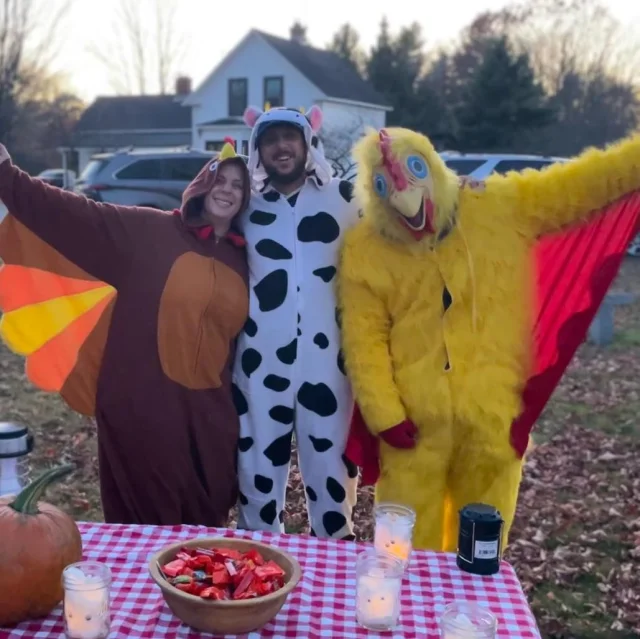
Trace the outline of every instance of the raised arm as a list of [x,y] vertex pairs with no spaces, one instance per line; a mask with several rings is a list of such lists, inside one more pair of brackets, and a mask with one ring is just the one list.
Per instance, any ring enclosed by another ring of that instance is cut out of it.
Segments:
[[557,163],[541,171],[525,170],[520,173],[510,173],[505,176],[492,176],[486,179],[486,193],[477,197],[483,197],[513,200],[508,209],[496,205],[496,210],[503,210],[514,218],[523,231],[532,237],[536,237],[559,230],[569,225],[588,219],[592,214],[628,194],[640,189],[640,134],[609,146],[606,150],[589,149],[575,159],[565,163]]
[[342,342],[346,367],[358,406],[369,429],[373,434],[377,435],[402,423],[407,419],[404,407],[395,383],[389,349],[390,320],[383,303],[366,284],[352,273],[350,263],[351,257],[348,246],[343,251],[341,267],[338,272],[338,291],[341,314]]
[[91,275],[109,284],[117,286],[121,275],[126,272],[132,253],[146,220],[152,215],[152,211],[130,207],[122,207],[92,201],[82,196],[56,188],[30,176],[13,165],[5,148],[0,144],[0,198],[12,216],[54,249]]

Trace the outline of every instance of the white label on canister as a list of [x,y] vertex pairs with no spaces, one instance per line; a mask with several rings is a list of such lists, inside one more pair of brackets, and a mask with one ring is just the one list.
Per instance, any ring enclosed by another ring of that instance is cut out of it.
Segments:
[[497,540],[492,541],[475,541],[474,556],[477,559],[495,559],[498,555],[498,550],[499,544]]

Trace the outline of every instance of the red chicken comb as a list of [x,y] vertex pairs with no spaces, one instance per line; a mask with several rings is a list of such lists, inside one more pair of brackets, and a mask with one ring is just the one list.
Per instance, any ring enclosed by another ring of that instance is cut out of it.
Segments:
[[391,149],[391,139],[386,130],[382,128],[379,133],[379,144],[382,156],[383,164],[392,180],[397,191],[401,191],[407,188],[408,182],[397,159],[394,156]]
[[235,147],[235,139],[229,136],[227,136],[224,138],[224,142],[227,143],[228,143]]

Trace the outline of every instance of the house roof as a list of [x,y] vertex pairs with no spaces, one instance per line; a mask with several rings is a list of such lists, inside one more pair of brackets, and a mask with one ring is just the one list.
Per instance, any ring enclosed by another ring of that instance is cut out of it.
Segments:
[[305,76],[309,80],[330,98],[340,99],[361,102],[383,106],[387,106],[386,100],[374,89],[372,85],[361,77],[351,64],[333,52],[304,45],[292,40],[282,38],[257,30],[252,30],[263,38]]
[[129,146],[142,147],[175,147],[191,145],[192,139],[191,130],[186,130],[147,131],[126,130],[116,131],[88,131],[78,130],[74,131],[72,142],[73,146],[81,148],[85,147],[106,149],[121,148]]
[[76,132],[87,131],[173,129],[191,129],[191,109],[182,105],[181,101],[173,95],[138,95],[132,96],[98,97],[83,113],[75,129]]

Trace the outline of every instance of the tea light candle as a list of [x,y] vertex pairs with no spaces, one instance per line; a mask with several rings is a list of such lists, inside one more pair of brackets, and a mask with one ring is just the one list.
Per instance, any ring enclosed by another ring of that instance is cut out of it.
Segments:
[[465,602],[455,602],[446,606],[441,622],[441,633],[442,639],[495,639],[497,631],[497,619],[489,610],[478,605]]
[[64,598],[64,610],[65,632],[68,639],[107,639],[110,629],[110,613],[109,609],[110,601],[109,588],[111,580],[110,570],[106,565],[95,562],[79,562],[66,567],[63,572]]
[[375,522],[374,545],[377,550],[391,554],[401,560],[406,567],[412,550],[412,539],[416,516],[415,511],[409,507],[397,504],[385,503],[379,503],[374,510]]
[[394,628],[398,623],[401,605],[400,598],[403,565],[401,561],[385,553],[379,553],[375,549],[358,555],[356,589],[356,615],[359,624],[370,630],[384,631]]

